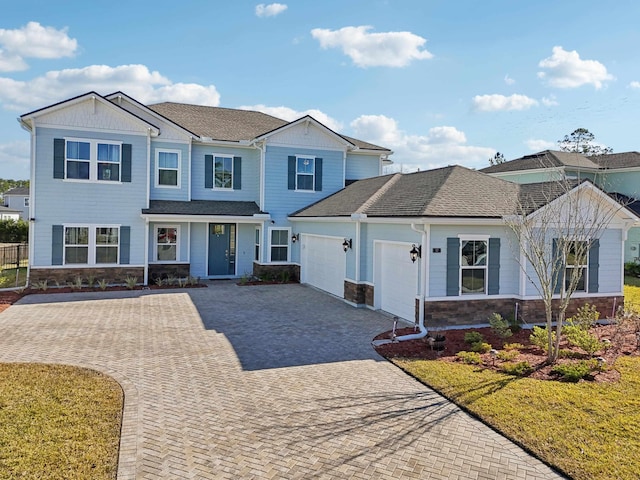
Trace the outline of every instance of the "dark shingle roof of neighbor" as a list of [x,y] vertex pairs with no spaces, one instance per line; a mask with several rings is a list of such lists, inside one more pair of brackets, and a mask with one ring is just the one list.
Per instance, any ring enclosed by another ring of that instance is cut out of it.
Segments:
[[[256,111],[186,104],[170,102],[148,105],[148,108],[195,134],[202,137],[208,137],[215,140],[239,142],[243,140],[250,141],[264,134],[280,128],[291,123],[264,113]],[[362,149],[388,151],[388,149],[360,140],[337,134]]]
[[591,157],[588,157],[598,164],[600,168],[609,169],[621,168],[640,167],[640,153],[633,151],[631,152],[615,153]]
[[395,174],[358,181],[329,197],[292,214],[293,217],[325,217],[348,216],[355,213],[362,213],[370,217],[441,217],[496,218],[521,212],[530,213],[566,192],[566,185],[555,182],[522,185],[510,182],[473,170],[460,166],[450,166],[443,168],[409,174]]
[[262,213],[255,202],[245,201],[211,201],[203,200],[181,201],[151,200],[148,209],[142,209],[142,214],[175,215],[211,215],[234,216],[249,216]]
[[29,187],[15,187],[10,189],[3,194],[4,196],[9,195],[23,195],[28,196],[29,194]]

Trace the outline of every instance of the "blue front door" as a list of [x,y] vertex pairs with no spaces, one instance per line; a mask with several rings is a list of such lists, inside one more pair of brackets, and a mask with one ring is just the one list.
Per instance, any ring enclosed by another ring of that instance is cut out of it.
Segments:
[[236,224],[209,224],[209,239],[208,272],[208,276],[222,276],[235,275],[236,239]]

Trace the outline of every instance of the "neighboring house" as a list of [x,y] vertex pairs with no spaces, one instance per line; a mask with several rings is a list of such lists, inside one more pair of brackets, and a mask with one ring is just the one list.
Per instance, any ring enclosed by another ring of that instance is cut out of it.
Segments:
[[26,221],[30,218],[29,213],[29,204],[30,200],[29,189],[28,187],[16,187],[9,190],[3,194],[4,202],[5,206],[19,212],[19,218]]
[[0,206],[0,220],[16,220],[20,219],[20,215],[22,213],[18,210],[12,209],[6,206]]
[[[531,213],[544,207],[533,187],[522,186],[457,166],[412,174],[381,175],[391,150],[339,134],[307,115],[291,123],[259,112],[173,103],[145,105],[120,92],[105,96],[92,92],[20,116],[21,125],[32,134],[29,277],[31,283],[46,280],[64,283],[81,276],[121,283],[130,276],[145,284],[170,275],[217,279],[286,272],[309,284],[356,305],[380,309],[406,319],[425,318],[428,326],[485,322],[491,312],[511,313],[517,303],[530,321],[539,320],[539,299],[532,284],[521,273],[511,246],[517,244],[502,218],[514,213],[513,199],[532,194]],[[618,209],[612,222],[599,239],[588,266],[589,284],[576,298],[593,302],[604,312],[622,297],[622,239],[637,217],[626,209]],[[575,188],[592,189],[598,202],[614,201],[588,181]]]
[[[480,171],[510,181],[520,183],[530,183],[568,179],[589,179],[605,191],[614,195],[636,213],[640,213],[640,164],[640,152],[629,152],[588,157],[578,153],[547,150],[481,169]],[[625,243],[625,261],[640,261],[640,228],[635,227],[629,231]]]

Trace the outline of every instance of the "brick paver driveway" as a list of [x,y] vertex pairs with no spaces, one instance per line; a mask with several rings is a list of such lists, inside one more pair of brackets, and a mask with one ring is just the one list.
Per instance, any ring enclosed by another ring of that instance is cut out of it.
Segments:
[[298,285],[240,287],[230,282],[211,282],[208,288],[191,290],[32,295],[0,314],[0,361],[32,361],[81,365],[109,373],[122,384],[125,392],[125,409],[118,478],[287,479],[406,479],[540,479],[559,478],[554,472],[522,450],[380,358],[369,344],[374,335],[391,327],[389,319],[374,312],[354,308],[310,288]]

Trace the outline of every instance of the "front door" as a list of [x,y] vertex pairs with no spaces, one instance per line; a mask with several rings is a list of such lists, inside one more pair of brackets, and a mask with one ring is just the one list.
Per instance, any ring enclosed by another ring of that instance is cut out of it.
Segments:
[[209,241],[208,264],[208,276],[222,276],[235,275],[236,245],[236,224],[209,224]]

